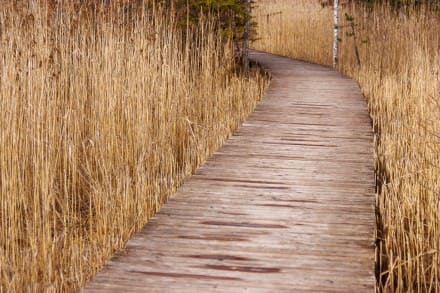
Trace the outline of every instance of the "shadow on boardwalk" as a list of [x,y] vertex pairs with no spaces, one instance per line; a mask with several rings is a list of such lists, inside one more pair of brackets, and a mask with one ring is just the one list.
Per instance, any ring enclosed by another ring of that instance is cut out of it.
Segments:
[[241,127],[196,173],[127,245],[126,250],[116,255],[92,281],[85,291],[124,292],[128,291],[151,292],[294,292],[305,291],[326,292],[372,292],[374,288],[374,181],[372,141],[372,131],[365,101],[356,83],[329,68],[259,52],[252,52],[252,58],[271,71],[273,77],[271,85],[262,101]]

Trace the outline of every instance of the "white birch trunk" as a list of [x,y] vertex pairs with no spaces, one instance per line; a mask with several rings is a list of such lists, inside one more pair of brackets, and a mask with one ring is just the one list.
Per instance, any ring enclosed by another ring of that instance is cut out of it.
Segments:
[[333,67],[336,68],[338,61],[338,0],[334,0],[334,25],[333,52]]

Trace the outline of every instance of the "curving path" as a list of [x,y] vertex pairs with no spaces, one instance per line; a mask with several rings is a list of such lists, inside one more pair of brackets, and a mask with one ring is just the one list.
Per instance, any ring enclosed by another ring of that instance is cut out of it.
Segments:
[[270,71],[273,77],[271,85],[262,101],[237,132],[214,154],[139,233],[127,243],[125,251],[116,255],[92,281],[84,291],[89,292],[299,292],[305,291],[322,292],[374,292],[374,231],[375,227],[372,131],[365,101],[356,82],[329,68],[259,52],[253,52],[251,57]]

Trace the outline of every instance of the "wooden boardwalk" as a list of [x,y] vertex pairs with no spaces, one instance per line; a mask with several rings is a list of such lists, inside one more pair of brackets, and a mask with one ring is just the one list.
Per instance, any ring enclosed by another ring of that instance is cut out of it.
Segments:
[[356,83],[329,68],[264,53],[253,52],[251,57],[272,72],[273,80],[263,100],[240,128],[196,173],[127,245],[125,251],[116,255],[92,281],[84,291],[90,292],[367,292],[374,292],[374,231],[375,227],[372,131],[365,101]]

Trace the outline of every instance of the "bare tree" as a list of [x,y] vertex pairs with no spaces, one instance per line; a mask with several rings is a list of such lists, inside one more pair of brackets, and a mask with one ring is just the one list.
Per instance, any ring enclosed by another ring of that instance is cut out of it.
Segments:
[[338,9],[339,3],[338,5],[338,0],[334,0],[334,30],[333,49],[333,67],[336,68],[338,61],[338,28]]

